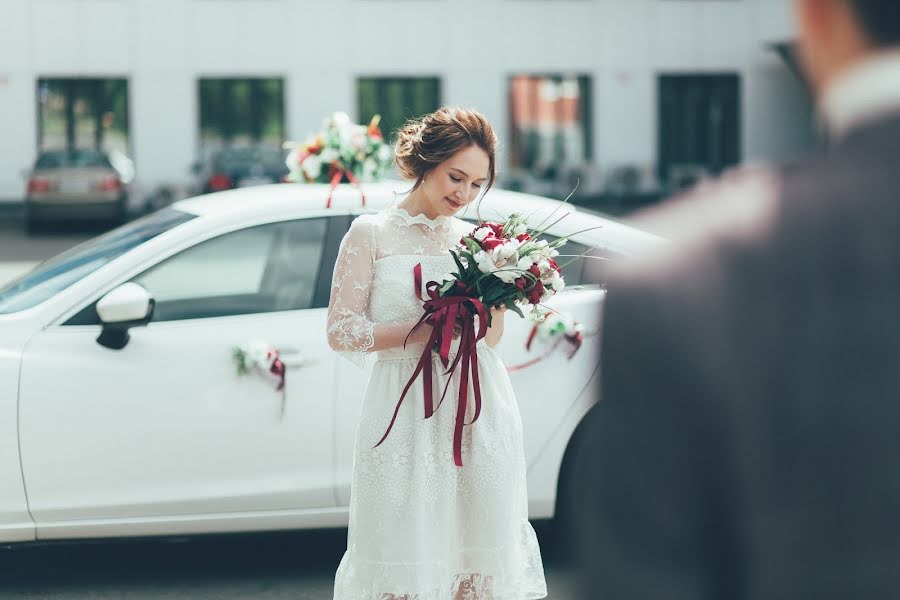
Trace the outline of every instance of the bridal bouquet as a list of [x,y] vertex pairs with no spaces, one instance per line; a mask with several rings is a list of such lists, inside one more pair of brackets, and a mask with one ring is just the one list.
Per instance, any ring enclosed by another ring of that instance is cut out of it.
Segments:
[[[290,172],[286,179],[293,182],[297,181],[329,183],[331,187],[326,206],[330,207],[333,191],[341,181],[346,180],[359,188],[359,182],[379,180],[391,166],[392,154],[378,126],[380,118],[377,114],[367,126],[352,123],[346,113],[338,112],[325,119],[323,131],[301,144],[286,142],[285,147],[291,149],[286,159],[286,164]],[[364,194],[362,200],[365,205]]]
[[[460,239],[460,247],[450,250],[459,271],[447,275],[439,289],[442,295],[461,292],[477,296],[483,304],[492,307],[505,306],[524,317],[518,304],[525,304],[536,307],[566,287],[561,268],[554,259],[559,256],[558,248],[566,244],[566,237],[551,243],[536,238],[541,233],[529,232],[526,223],[526,218],[518,214],[513,214],[504,222],[483,222],[470,234]],[[533,311],[536,316],[541,313]]]
[[[392,420],[376,447],[382,443],[392,428],[402,402],[415,379],[422,373],[425,403],[425,419],[433,415],[431,355],[436,350],[444,367],[451,373],[461,364],[458,405],[453,440],[454,463],[462,467],[461,453],[462,427],[475,422],[480,414],[481,396],[478,374],[476,343],[485,336],[491,319],[489,308],[506,307],[524,317],[520,305],[532,305],[532,314],[540,318],[539,305],[566,287],[561,268],[555,259],[568,238],[561,238],[552,243],[537,238],[547,230],[532,231],[527,228],[527,217],[514,213],[502,222],[482,222],[469,234],[461,238],[458,246],[449,250],[458,270],[445,276],[442,282],[428,281],[423,298],[421,263],[414,267],[414,291],[419,299],[424,300],[424,313],[409,334],[424,323],[432,325],[432,333],[423,353],[396,406]],[[464,422],[468,397],[468,383],[471,375],[475,409],[471,423]],[[455,358],[450,365],[450,348],[457,326],[461,330],[459,348]],[[441,397],[442,402],[449,386],[449,378]]]

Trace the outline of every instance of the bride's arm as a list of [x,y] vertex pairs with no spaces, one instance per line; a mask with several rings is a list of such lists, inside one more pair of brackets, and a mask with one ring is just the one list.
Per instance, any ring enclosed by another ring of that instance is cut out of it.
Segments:
[[[358,366],[363,366],[366,353],[402,346],[414,323],[388,324],[375,324],[367,318],[370,295],[374,277],[375,243],[374,223],[364,216],[356,219],[342,240],[334,269],[331,294],[327,314],[327,339],[330,347]],[[409,338],[410,343],[428,341],[431,332],[430,326],[423,324]]]
[[498,344],[503,334],[504,322],[504,313],[508,309],[504,306],[498,309],[491,307],[491,324],[487,330],[485,338],[487,345],[492,348]]

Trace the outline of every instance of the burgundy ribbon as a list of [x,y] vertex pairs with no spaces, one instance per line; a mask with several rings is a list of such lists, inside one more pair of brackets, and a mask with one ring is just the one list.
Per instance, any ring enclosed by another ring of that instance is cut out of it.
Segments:
[[[564,334],[560,337],[541,355],[522,364],[507,367],[507,372],[514,372],[522,370],[532,366],[542,361],[551,355],[564,339],[573,346],[567,357],[570,361],[582,346],[583,340],[583,334],[579,330],[572,334]],[[537,324],[532,329],[526,342],[526,350],[530,351],[532,343],[537,332]]]
[[[430,280],[425,287],[428,298],[424,303],[424,314],[411,330],[406,339],[422,324],[426,323],[432,326],[432,333],[412,375],[404,388],[386,432],[374,447],[380,445],[386,438],[394,424],[403,400],[421,371],[423,375],[424,409],[425,419],[434,415],[431,356],[434,346],[438,345],[438,354],[445,369],[450,362],[449,352],[455,326],[458,321],[462,330],[458,352],[455,359],[445,373],[451,376],[459,364],[462,363],[453,442],[454,463],[461,468],[462,429],[464,425],[471,425],[478,419],[481,409],[481,393],[478,373],[477,342],[485,337],[487,329],[487,312],[481,301],[473,295],[471,290],[459,281],[451,296],[440,297],[440,283]],[[468,386],[470,371],[473,385],[475,412],[469,424],[464,422],[468,399]],[[420,263],[413,268],[416,297],[422,300],[422,272]],[[450,376],[441,397],[441,403],[449,388]],[[475,330],[474,317],[479,316],[479,329]]]
[[326,203],[326,208],[331,208],[333,194],[340,182],[345,175],[350,183],[359,190],[361,197],[361,203],[364,208],[366,203],[365,195],[358,181],[349,169],[345,169],[332,165],[329,172],[330,180],[330,188]]

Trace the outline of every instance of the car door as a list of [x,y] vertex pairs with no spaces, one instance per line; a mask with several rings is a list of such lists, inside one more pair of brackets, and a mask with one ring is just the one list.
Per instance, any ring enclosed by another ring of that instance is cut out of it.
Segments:
[[[338,238],[329,233],[329,218],[311,218],[247,227],[202,241],[160,262],[131,279],[148,289],[156,301],[153,320],[146,326],[130,329],[131,340],[122,350],[109,350],[95,341],[101,329],[93,303],[64,324],[45,329],[31,340],[24,353],[20,389],[22,458],[29,505],[39,530],[71,520],[183,516],[334,507],[332,386],[335,356],[327,347],[324,323],[328,289],[322,278],[330,278]],[[278,391],[274,380],[255,373],[239,376],[233,358],[233,348],[258,341],[278,350],[287,365],[284,391]]]
[[[544,304],[547,310],[557,311],[567,321],[573,321],[582,326],[584,338],[581,348],[569,359],[574,347],[565,341],[556,344],[556,339],[545,339],[537,335],[529,348],[527,343],[532,331],[532,323],[510,312],[506,312],[503,338],[497,349],[508,370],[522,418],[525,443],[526,462],[530,465],[537,460],[555,428],[583,395],[593,393],[591,386],[597,384],[597,369],[600,357],[598,345],[602,303],[606,293],[601,281],[585,279],[584,275],[587,258],[574,258],[585,252],[599,260],[606,258],[607,251],[600,248],[592,249],[571,240],[560,249],[562,256],[558,258],[566,281],[566,288]],[[558,237],[548,234],[540,237],[552,242]]]

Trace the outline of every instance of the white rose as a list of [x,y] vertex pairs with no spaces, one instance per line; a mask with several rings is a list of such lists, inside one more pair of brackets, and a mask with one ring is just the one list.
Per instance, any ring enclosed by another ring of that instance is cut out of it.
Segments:
[[565,287],[565,282],[563,277],[559,275],[559,273],[553,270],[553,276],[551,277],[550,284],[556,292],[562,291]]
[[492,231],[490,228],[484,227],[480,227],[474,231],[473,236],[478,242],[482,242]]
[[552,270],[552,268],[550,264],[546,259],[543,259],[539,261],[538,266],[542,274],[547,273],[547,272]]
[[479,270],[484,273],[489,273],[495,271],[496,267],[490,255],[486,252],[482,250],[475,254],[474,257]]
[[342,112],[334,112],[330,119],[330,123],[327,119],[326,122],[326,126],[329,124],[333,125],[334,127],[341,128],[345,127],[350,124],[350,118],[346,113]]
[[309,179],[316,179],[320,174],[322,165],[322,161],[318,155],[310,155],[301,164],[303,171]]
[[[498,252],[498,258],[505,261],[515,256],[515,261],[518,262],[517,250],[520,244],[517,240],[512,240],[501,245],[496,249]],[[499,259],[496,263],[500,264]]]
[[529,256],[525,256],[520,258],[517,264],[517,269],[522,271],[526,271],[532,266],[533,262]]
[[285,164],[289,170],[294,171],[298,167],[298,163],[299,153],[298,149],[294,148],[287,155],[285,159]]
[[511,270],[498,270],[492,273],[502,281],[506,283],[512,283],[519,277],[519,273],[515,271]]
[[321,161],[325,163],[325,164],[329,164],[338,159],[340,155],[338,151],[332,148],[325,148],[318,155]]

